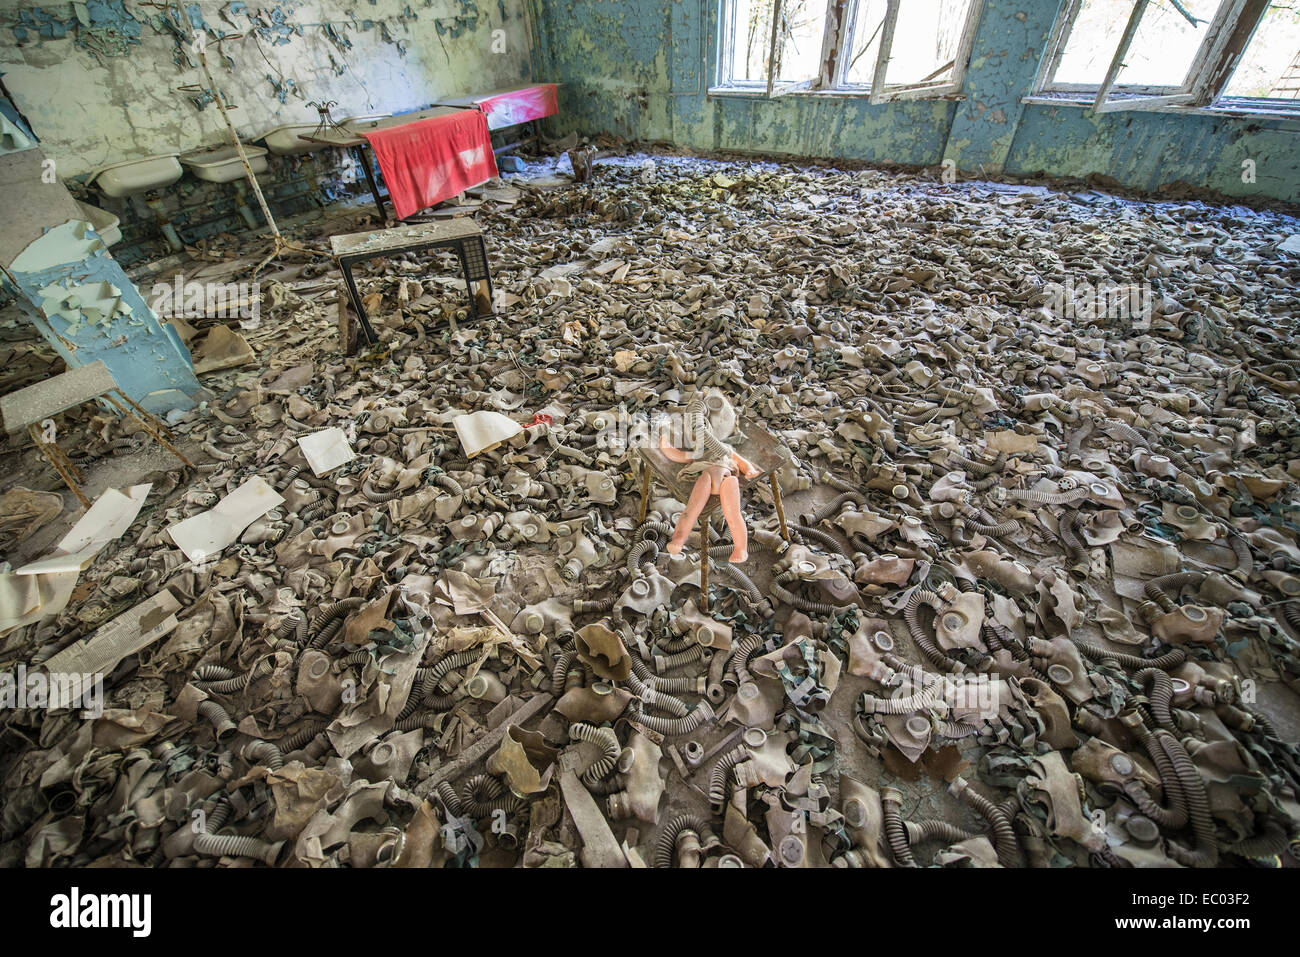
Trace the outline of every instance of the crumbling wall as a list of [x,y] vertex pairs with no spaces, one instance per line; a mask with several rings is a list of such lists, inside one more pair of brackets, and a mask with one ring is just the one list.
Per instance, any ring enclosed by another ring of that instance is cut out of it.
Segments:
[[[920,165],[950,160],[956,169],[983,175],[1042,172],[1056,177],[1106,176],[1125,186],[1154,192],[1179,182],[1232,195],[1296,201],[1300,196],[1300,132],[1295,121],[1141,112],[1095,115],[1079,106],[1040,106],[1020,102],[1029,92],[1062,0],[986,0],[959,101],[919,101],[870,105],[862,97],[709,95],[707,89],[716,76],[719,0],[538,0],[539,72],[561,83],[561,128],[649,141],[666,140],[695,148],[736,150]],[[1253,178],[1242,174],[1245,161],[1251,159]]]
[[[212,51],[217,82],[237,108],[232,117],[241,136],[249,140],[280,124],[316,122],[317,113],[307,102],[336,100],[333,116],[410,111],[444,97],[511,85],[529,75],[529,33],[522,0],[389,0],[257,3],[234,0],[221,6],[188,4],[191,19]],[[84,4],[0,0],[0,67],[9,90],[63,178],[76,177],[115,161],[169,151],[182,151],[225,142],[226,133],[190,46],[197,41],[177,15],[127,0],[100,0]],[[217,45],[219,37],[243,35]]]

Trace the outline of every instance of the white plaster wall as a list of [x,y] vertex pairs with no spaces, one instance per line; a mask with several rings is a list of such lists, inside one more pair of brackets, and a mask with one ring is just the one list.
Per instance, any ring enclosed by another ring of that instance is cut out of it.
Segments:
[[[295,5],[289,22],[304,25],[303,33],[278,46],[251,33],[221,45],[236,63],[232,71],[212,56],[217,44],[209,40],[209,58],[218,84],[238,107],[230,116],[245,140],[285,123],[316,123],[317,113],[308,100],[338,100],[332,116],[408,111],[442,98],[508,86],[530,78],[530,32],[522,0],[476,0],[478,25],[455,38],[437,33],[435,20],[455,17],[464,7],[456,0],[319,0]],[[114,161],[229,142],[215,103],[200,111],[178,87],[205,83],[200,68],[178,69],[173,59],[175,41],[144,24],[140,42],[128,56],[99,57],[77,47],[73,38],[18,43],[12,31],[14,10],[34,5],[20,0],[0,0],[0,71],[13,99],[30,121],[46,155],[54,159],[59,177],[77,176]],[[234,16],[235,27],[220,15],[229,3],[200,0],[205,22],[231,33],[249,29],[244,16]],[[294,79],[302,95],[280,104],[268,75]],[[340,52],[317,25],[329,22],[353,43],[352,49]],[[408,41],[405,56],[383,38],[380,20],[388,20],[390,37]],[[127,1],[126,7],[142,19],[159,11]],[[70,16],[71,4],[50,3],[47,8],[60,17]],[[403,25],[395,19],[408,7],[419,17]],[[329,56],[348,70],[336,76]],[[376,25],[364,31],[355,26],[368,19]],[[249,9],[274,7],[251,0]]]

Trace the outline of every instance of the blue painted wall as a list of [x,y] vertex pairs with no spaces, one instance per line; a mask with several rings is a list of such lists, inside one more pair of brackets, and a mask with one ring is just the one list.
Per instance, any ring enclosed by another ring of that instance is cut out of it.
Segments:
[[[807,95],[776,98],[707,95],[707,88],[716,75],[719,0],[535,0],[538,75],[563,83],[557,128],[591,134],[605,132],[643,141],[664,140],[699,149],[722,149],[934,166],[949,158],[960,170],[983,175],[1043,173],[1066,178],[1101,174],[1129,187],[1152,192],[1179,182],[1232,195],[1300,202],[1300,122],[1138,112],[1096,116],[1079,107],[1026,105],[1019,102],[1029,91],[1062,0],[987,0],[959,101],[921,101],[868,105],[863,99]],[[1255,161],[1256,182],[1242,183],[1242,160]]]

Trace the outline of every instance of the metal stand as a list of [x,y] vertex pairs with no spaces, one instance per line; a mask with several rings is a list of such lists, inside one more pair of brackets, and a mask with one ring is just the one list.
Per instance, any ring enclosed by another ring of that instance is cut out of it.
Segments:
[[[88,397],[82,401],[102,398],[114,406],[123,416],[134,414],[147,434],[180,460],[184,465],[192,467],[193,463],[168,440],[175,437],[165,424],[140,406],[119,388],[113,387]],[[84,475],[55,442],[47,442],[35,422],[26,424],[29,436],[66,485],[76,496],[84,508],[89,508],[92,503],[81,489],[79,483],[86,481]],[[105,368],[101,375],[112,376]],[[87,373],[80,373],[83,381]]]
[[44,442],[41,434],[35,424],[28,425],[28,432],[34,443],[42,452],[68,488],[72,490],[84,508],[89,508],[91,503],[77,483],[85,480],[80,470],[73,464],[56,444]]

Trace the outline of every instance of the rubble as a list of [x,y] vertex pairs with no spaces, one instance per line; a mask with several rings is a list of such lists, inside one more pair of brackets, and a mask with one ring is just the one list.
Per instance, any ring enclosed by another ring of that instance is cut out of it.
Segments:
[[[0,863],[39,866],[534,867],[1253,866],[1297,855],[1300,591],[1298,264],[1284,245],[1297,223],[1284,214],[991,183],[942,183],[912,174],[639,155],[595,161],[586,183],[542,188],[516,177],[508,200],[478,209],[493,263],[497,316],[469,321],[455,272],[409,254],[355,269],[382,343],[352,359],[339,354],[325,306],[335,285],[300,267],[263,288],[263,321],[242,336],[262,366],[205,376],[215,400],[171,423],[203,465],[157,475],[142,516],[82,571],[77,601],[8,635],[0,654],[30,671],[69,660],[97,630],[146,612],[123,657],[104,661],[102,711],[31,707],[4,711]],[[642,485],[634,454],[713,389],[788,449],[778,497],[757,482],[742,497],[749,552],[744,562],[723,527],[676,523],[686,503]],[[89,420],[74,460],[86,463],[130,439],[106,418]]]

